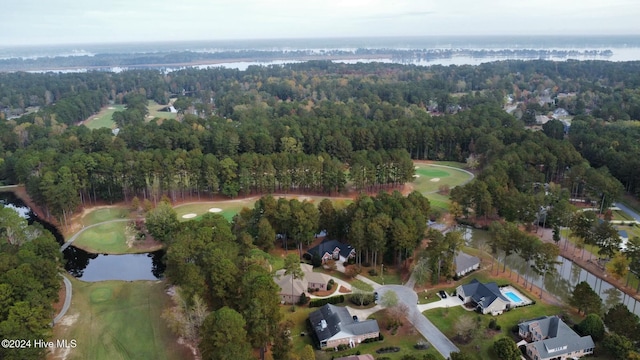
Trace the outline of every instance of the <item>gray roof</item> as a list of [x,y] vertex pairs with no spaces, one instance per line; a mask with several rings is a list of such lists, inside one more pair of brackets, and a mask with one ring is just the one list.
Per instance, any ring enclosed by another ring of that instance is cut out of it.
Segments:
[[318,245],[308,250],[308,253],[312,255],[317,255],[321,257],[327,252],[332,253],[337,247],[341,256],[347,258],[354,249],[348,244],[342,243],[337,240],[324,240]]
[[480,282],[476,279],[474,279],[468,284],[462,286],[465,296],[470,296],[473,301],[485,308],[489,306],[498,298],[506,302],[510,302],[501,293],[498,286],[495,282],[484,284]]
[[380,331],[376,320],[367,320],[359,322],[354,321],[348,310],[344,307],[340,307],[329,304],[327,304],[309,315],[309,319],[320,342],[331,338],[340,332],[351,335],[359,335],[376,332]]
[[458,273],[480,263],[480,259],[477,257],[469,255],[463,252],[459,252],[456,256],[454,260],[455,261],[456,273]]
[[596,347],[590,335],[582,337],[576,333],[557,316],[548,316],[524,322],[519,324],[519,328],[525,332],[530,332],[529,327],[538,325],[541,335],[546,339],[534,342],[530,345],[535,347],[542,358],[557,357],[561,355],[585,349],[590,349]]

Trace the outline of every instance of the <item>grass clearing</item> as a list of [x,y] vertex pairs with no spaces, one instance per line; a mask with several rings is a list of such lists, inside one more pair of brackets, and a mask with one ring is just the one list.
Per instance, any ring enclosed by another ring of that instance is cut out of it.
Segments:
[[148,106],[149,116],[152,120],[154,118],[169,119],[176,119],[177,115],[177,113],[173,113],[166,111],[161,111],[161,109],[163,109],[167,107],[169,105],[165,105],[159,104],[153,100],[149,100],[148,102]]
[[354,288],[367,292],[373,292],[374,288],[369,284],[361,280],[358,279],[354,279],[350,281],[350,285]]
[[105,127],[112,129],[116,127],[115,123],[112,119],[113,113],[117,111],[122,111],[125,109],[125,105],[110,105],[105,107],[97,114],[92,116],[84,122],[85,126],[90,129],[96,129]]
[[117,219],[123,219],[128,217],[130,213],[128,209],[121,207],[100,207],[94,209],[86,214],[81,218],[81,221],[84,226],[89,226],[95,224],[112,220]]
[[165,291],[165,283],[161,281],[137,281],[133,282],[113,281],[90,283],[72,279],[73,287],[73,301],[68,313],[54,328],[56,339],[76,339],[77,347],[66,356],[66,360],[81,359],[107,360],[114,359],[182,359],[189,356],[189,352],[182,346],[177,343],[175,338],[161,318],[161,313],[170,300]]

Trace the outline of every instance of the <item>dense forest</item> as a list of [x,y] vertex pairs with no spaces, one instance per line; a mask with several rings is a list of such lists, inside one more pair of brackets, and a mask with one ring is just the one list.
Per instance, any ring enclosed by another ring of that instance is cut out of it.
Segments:
[[[137,196],[159,200],[164,193],[174,200],[192,196],[222,195],[232,197],[257,193],[299,191],[330,194],[352,189],[372,191],[399,186],[413,178],[411,159],[468,161],[485,170],[480,178],[467,188],[477,190],[476,195],[460,196],[480,214],[509,211],[531,217],[531,211],[512,208],[532,201],[512,201],[534,193],[531,183],[557,182],[575,188],[573,195],[612,202],[623,189],[608,173],[613,173],[630,192],[638,192],[639,169],[629,159],[606,170],[613,155],[638,150],[631,141],[610,145],[606,155],[589,149],[602,141],[587,141],[584,146],[566,140],[554,120],[540,132],[525,129],[528,117],[562,106],[576,116],[575,139],[596,135],[595,128],[579,125],[584,121],[621,124],[618,119],[636,118],[640,99],[633,95],[640,84],[636,63],[515,61],[491,63],[478,66],[422,67],[381,64],[347,65],[318,61],[284,66],[250,67],[245,71],[221,69],[187,69],[169,73],[150,70],[117,73],[49,74],[10,73],[1,75],[0,102],[5,116],[37,105],[38,110],[0,123],[0,177],[6,183],[24,183],[33,199],[61,221],[80,206],[97,201],[117,201]],[[106,104],[125,104],[126,110],[114,114],[118,135],[106,128],[92,130],[76,125]],[[147,99],[167,104],[174,95],[173,105],[179,112],[178,120],[155,121],[148,118]],[[510,96],[516,109],[511,115],[502,109]],[[623,99],[624,106],[611,106]],[[581,155],[592,163],[593,170]]]
[[59,246],[51,233],[44,229],[38,224],[28,225],[26,220],[20,217],[13,209],[0,204],[0,265],[0,338],[5,339],[21,339],[29,341],[9,346],[4,344],[0,349],[0,358],[9,360],[44,359],[46,348],[35,346],[34,339],[48,339],[52,334],[51,321],[54,315],[52,304],[57,301],[60,282],[59,271],[62,267],[62,256],[59,250]]

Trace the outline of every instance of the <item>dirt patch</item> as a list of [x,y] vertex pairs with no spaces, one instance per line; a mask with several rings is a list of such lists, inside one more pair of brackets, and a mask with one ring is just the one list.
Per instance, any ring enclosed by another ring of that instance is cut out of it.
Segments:
[[77,313],[72,315],[67,315],[63,316],[59,322],[55,325],[64,326],[70,326],[74,324],[78,319],[80,315],[81,314]]

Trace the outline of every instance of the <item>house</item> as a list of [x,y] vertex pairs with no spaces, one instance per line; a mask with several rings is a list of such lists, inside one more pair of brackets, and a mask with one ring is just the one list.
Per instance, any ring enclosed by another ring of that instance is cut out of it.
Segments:
[[568,117],[570,115],[568,111],[566,109],[562,108],[558,108],[554,110],[552,117],[555,119],[559,119]]
[[480,265],[480,260],[478,257],[472,256],[462,252],[458,252],[455,258],[454,258],[456,277],[459,278],[473,271],[478,269]]
[[495,282],[484,284],[475,279],[468,284],[459,286],[456,290],[457,296],[466,304],[470,304],[474,306],[479,313],[486,314],[499,315],[510,307],[511,302],[503,295]]
[[342,243],[336,240],[324,240],[318,245],[312,248],[307,251],[308,256],[312,258],[315,256],[321,257],[323,265],[327,260],[345,261],[350,258],[355,257],[356,253],[355,249],[350,246],[350,245]]
[[317,338],[320,349],[331,348],[336,348],[340,345],[346,345],[350,347],[354,347],[367,339],[374,339],[379,337],[380,332],[378,324],[376,320],[368,320],[360,321],[354,320],[346,307],[339,307],[331,304],[327,304],[309,315],[309,320],[314,333]]
[[535,118],[536,124],[540,124],[541,125],[545,124],[551,120],[548,116],[544,115],[536,115]]
[[274,280],[280,288],[279,295],[281,299],[281,303],[286,304],[298,303],[302,294],[308,295],[310,289],[315,291],[316,289],[320,291],[327,290],[328,279],[326,275],[319,273],[313,272],[312,267],[306,264],[301,264],[301,268],[304,274],[303,279],[293,279],[293,286],[292,283],[291,275],[284,275],[285,270],[277,270]]
[[547,316],[527,321],[519,324],[519,336],[528,343],[525,345],[527,355],[534,360],[548,360],[552,359],[557,360],[576,359],[593,353],[595,345],[591,336],[581,336],[576,333],[557,316]]
[[372,355],[368,354],[363,354],[359,355],[353,355],[344,357],[336,358],[334,359],[337,360],[374,360],[374,358]]
[[626,250],[627,248],[627,244],[629,239],[628,234],[625,230],[618,230],[618,234],[621,241],[620,246],[620,250]]

